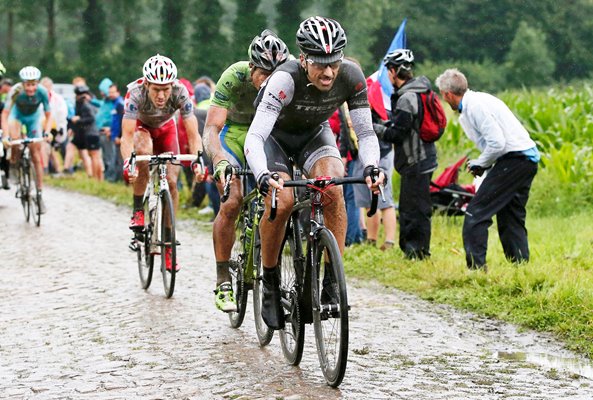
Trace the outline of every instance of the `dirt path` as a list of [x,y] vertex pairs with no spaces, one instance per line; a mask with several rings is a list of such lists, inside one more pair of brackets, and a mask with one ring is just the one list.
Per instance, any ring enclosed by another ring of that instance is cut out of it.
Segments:
[[593,399],[593,370],[591,365],[562,350],[562,346],[543,334],[519,333],[511,326],[419,300],[413,296],[368,283],[349,280],[349,295],[352,307],[349,364],[344,382],[337,391],[326,386],[318,365],[312,326],[307,326],[305,353],[300,367],[290,367],[284,362],[277,337],[265,349],[257,346],[251,308],[240,330],[229,328],[228,319],[213,306],[214,264],[210,233],[187,222],[179,226],[179,256],[182,267],[173,299],[165,300],[159,274],[147,292],[140,290],[134,256],[127,248],[130,236],[127,226],[129,211],[98,199],[47,188],[45,192],[48,214],[44,215],[40,229],[26,223],[13,191],[0,193],[0,315],[0,399],[182,399],[221,398],[310,399]]

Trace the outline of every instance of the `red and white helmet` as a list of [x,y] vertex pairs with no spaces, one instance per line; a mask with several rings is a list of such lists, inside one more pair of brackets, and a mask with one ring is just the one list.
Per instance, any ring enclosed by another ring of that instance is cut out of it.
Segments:
[[158,54],[151,57],[144,63],[143,70],[143,75],[147,82],[157,84],[166,84],[174,82],[177,78],[177,69],[172,60],[164,56]]

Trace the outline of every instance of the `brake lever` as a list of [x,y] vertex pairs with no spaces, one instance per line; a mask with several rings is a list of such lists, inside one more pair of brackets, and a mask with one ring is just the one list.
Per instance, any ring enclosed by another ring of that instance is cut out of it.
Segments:
[[234,171],[232,166],[231,165],[227,165],[225,169],[225,185],[223,189],[223,194],[221,197],[221,202],[224,202],[223,203],[227,201],[230,195],[231,182]]
[[[275,220],[277,212],[277,200],[276,193],[277,195],[277,190],[274,186],[272,189],[271,198],[271,205],[270,214],[268,218],[268,222],[272,222]],[[280,178],[278,173],[274,173],[271,175],[271,179],[278,181]]]

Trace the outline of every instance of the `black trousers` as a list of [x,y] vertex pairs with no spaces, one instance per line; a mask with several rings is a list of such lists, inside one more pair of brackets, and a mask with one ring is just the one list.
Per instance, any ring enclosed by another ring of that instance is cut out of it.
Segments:
[[522,157],[501,158],[489,172],[475,196],[468,205],[463,227],[463,239],[466,256],[466,261],[469,268],[480,268],[486,266],[486,257],[488,237],[488,229],[491,225],[493,216],[496,215],[499,235],[505,256],[513,262],[529,261],[529,251],[527,233],[525,225],[526,215],[526,206],[532,181],[537,172],[537,164]]
[[430,191],[430,182],[432,177],[432,173],[406,173],[401,175],[401,179],[399,203],[399,215],[400,229],[399,244],[400,248],[408,258],[424,258],[430,255],[431,224],[432,206]]

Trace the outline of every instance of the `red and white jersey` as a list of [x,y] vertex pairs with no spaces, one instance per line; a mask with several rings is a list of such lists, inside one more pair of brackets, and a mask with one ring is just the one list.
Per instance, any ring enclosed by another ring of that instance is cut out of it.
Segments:
[[141,78],[127,85],[128,90],[125,97],[123,118],[139,120],[145,125],[150,127],[157,128],[162,126],[174,117],[178,109],[183,119],[185,119],[193,115],[193,103],[186,87],[176,79],[173,83],[171,96],[163,108],[157,108],[148,97],[148,90],[144,84],[144,79]]

